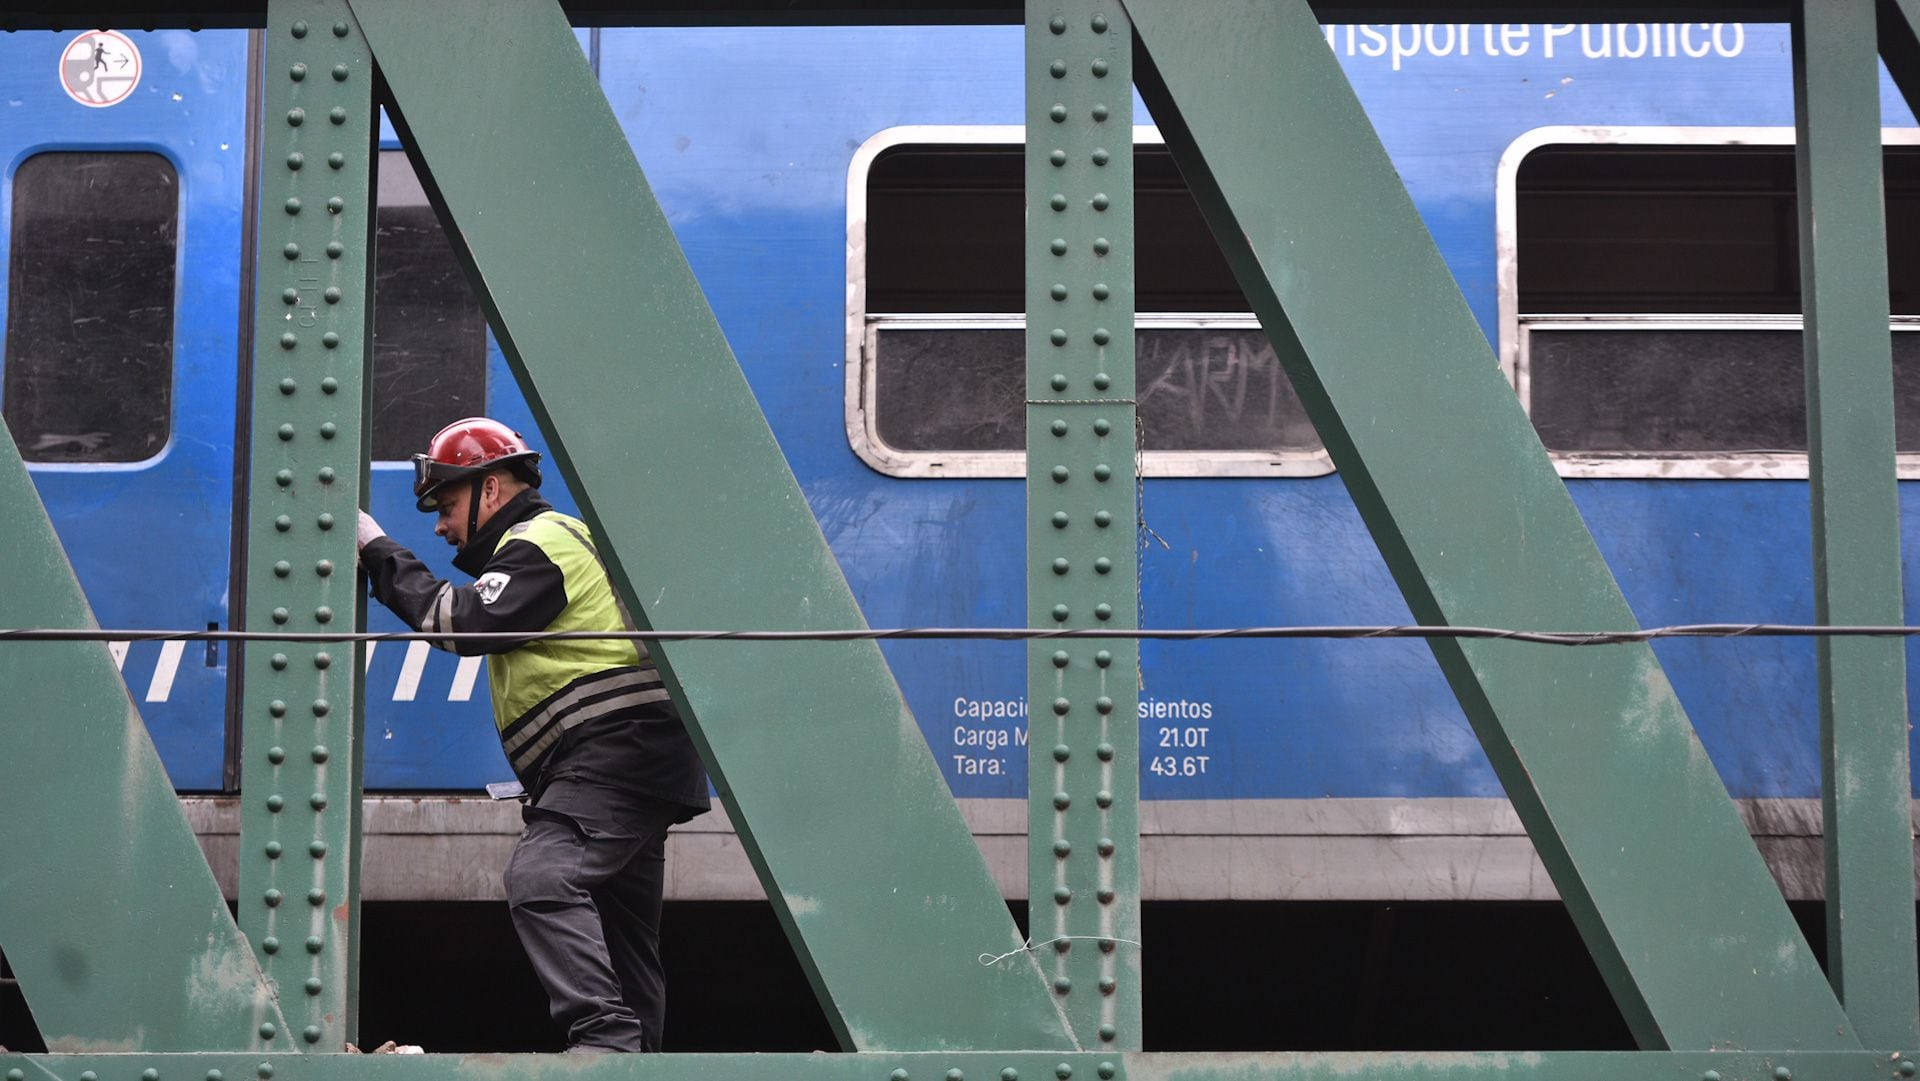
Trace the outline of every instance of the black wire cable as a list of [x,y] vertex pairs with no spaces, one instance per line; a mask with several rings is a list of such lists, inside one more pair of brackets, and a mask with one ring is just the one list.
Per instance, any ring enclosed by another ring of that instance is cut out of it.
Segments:
[[407,642],[499,644],[583,640],[620,640],[642,642],[743,641],[996,640],[1001,641],[1080,639],[1175,641],[1230,639],[1424,639],[1501,640],[1563,646],[1615,645],[1681,638],[1807,637],[1812,638],[1920,638],[1920,625],[1819,625],[1756,623],[1677,624],[1629,631],[1533,631],[1467,626],[1399,625],[1351,626],[1329,625],[1143,629],[1098,628],[944,627],[820,630],[707,630],[519,632],[313,632],[206,630],[28,628],[0,630],[0,642],[274,642],[320,644]]

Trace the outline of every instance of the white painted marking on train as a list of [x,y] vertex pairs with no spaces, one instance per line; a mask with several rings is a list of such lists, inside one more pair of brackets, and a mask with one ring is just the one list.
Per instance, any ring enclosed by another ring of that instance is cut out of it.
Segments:
[[114,663],[117,670],[124,670],[124,665],[131,643],[127,641],[110,641],[106,643],[108,652]]
[[363,672],[370,672],[374,659],[375,650],[379,644],[377,641],[367,641],[366,646]]
[[484,658],[477,656],[460,658],[449,694],[449,701],[467,701],[471,699],[476,680]]
[[178,667],[186,644],[181,641],[169,641],[162,644],[159,660],[145,697],[146,702],[164,702],[168,700]]
[[431,647],[424,641],[409,642],[394,696],[394,701],[414,701],[427,658]]

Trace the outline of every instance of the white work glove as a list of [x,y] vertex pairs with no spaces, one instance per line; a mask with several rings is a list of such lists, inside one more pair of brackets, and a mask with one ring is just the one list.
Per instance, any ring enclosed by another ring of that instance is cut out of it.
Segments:
[[359,510],[356,529],[356,551],[363,549],[366,544],[372,540],[386,535],[384,531],[373,517],[363,510]]

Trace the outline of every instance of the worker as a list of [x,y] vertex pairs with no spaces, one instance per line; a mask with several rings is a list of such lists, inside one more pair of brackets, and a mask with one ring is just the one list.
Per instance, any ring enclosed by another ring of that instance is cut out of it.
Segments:
[[[462,655],[486,654],[494,716],[508,761],[526,791],[524,828],[503,876],[512,921],[573,1053],[661,1050],[665,1000],[659,941],[666,831],[709,808],[705,771],[644,643],[628,640],[518,640],[433,642]],[[417,509],[438,515],[434,532],[458,550],[453,565],[475,579],[467,586],[441,580],[363,511],[358,518],[357,548],[374,597],[416,630],[432,634],[459,632],[623,631],[632,627],[583,522],[554,510],[540,495],[539,455],[516,433],[494,420],[476,416],[448,425],[414,459]]]

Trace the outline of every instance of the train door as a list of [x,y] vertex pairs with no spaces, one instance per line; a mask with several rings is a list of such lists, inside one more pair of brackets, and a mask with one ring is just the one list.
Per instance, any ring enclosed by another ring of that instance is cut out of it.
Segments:
[[[0,34],[0,251],[7,269],[0,283],[5,345],[0,346],[0,408],[102,628],[206,628],[228,626],[237,373],[239,369],[248,38],[245,31],[96,31]],[[227,647],[213,644],[141,643],[112,649],[175,785],[185,791],[223,786]]]

